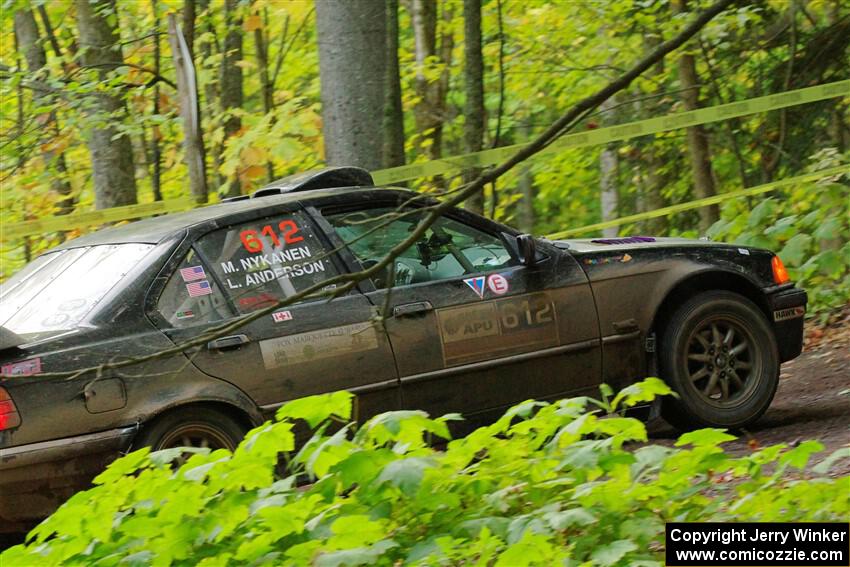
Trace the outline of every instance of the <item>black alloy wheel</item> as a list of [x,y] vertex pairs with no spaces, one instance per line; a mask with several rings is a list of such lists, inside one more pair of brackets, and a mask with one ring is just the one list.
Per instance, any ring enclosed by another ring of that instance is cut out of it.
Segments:
[[779,368],[778,351],[773,331],[762,311],[746,297],[728,291],[708,291],[699,294],[684,302],[672,313],[661,332],[658,363],[661,376],[678,394],[678,398],[666,397],[662,404],[662,414],[672,425],[685,430],[703,427],[715,427],[737,429],[750,425],[764,413],[772,400],[778,383]]

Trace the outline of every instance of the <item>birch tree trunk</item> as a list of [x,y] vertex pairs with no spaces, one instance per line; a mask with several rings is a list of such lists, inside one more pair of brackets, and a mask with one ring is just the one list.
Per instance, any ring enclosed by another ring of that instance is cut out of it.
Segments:
[[196,203],[207,203],[208,195],[205,166],[205,153],[200,123],[199,102],[199,97],[194,65],[187,45],[180,29],[174,14],[169,14],[168,21],[169,36],[177,80],[181,116],[183,120],[185,160],[189,174],[190,192]]
[[[89,109],[90,118],[97,124],[86,133],[86,140],[91,156],[96,208],[100,209],[137,203],[133,150],[129,135],[121,133],[114,123],[126,119],[126,108],[121,97],[109,91],[92,94]],[[75,0],[77,26],[79,31],[80,57],[82,65],[96,70],[101,80],[106,80],[109,70],[123,65],[123,58],[117,26],[117,18],[107,17],[116,13],[115,5],[109,0]]]
[[383,144],[382,135],[385,94],[386,40],[386,19],[384,0],[359,0],[355,2],[341,2],[334,0],[316,0],[316,10],[325,157],[328,166],[351,165],[373,170],[381,168]]
[[[72,189],[66,175],[67,167],[64,154],[60,151],[53,149],[49,142],[59,136],[60,132],[55,111],[51,111],[47,115],[44,124],[45,137],[41,153],[46,169],[51,172],[51,188],[56,194],[58,198],[58,204],[57,215],[67,214],[73,210],[74,203],[71,194]],[[46,75],[47,58],[41,40],[34,14],[31,10],[20,10],[14,13],[14,29],[18,42],[19,51],[23,53],[29,73],[34,76]],[[36,105],[49,103],[42,91],[34,90],[33,97]]]
[[[619,207],[619,196],[618,177],[619,159],[616,143],[609,143],[604,146],[600,154],[599,164],[600,168],[600,197],[601,219],[604,222],[617,218]],[[614,121],[607,113],[615,103],[614,98],[609,98],[598,107],[606,122]],[[610,227],[602,230],[603,237],[613,237],[618,236],[619,227]]]
[[[484,71],[482,51],[481,8],[481,0],[464,0],[463,6],[464,16],[464,57],[465,69],[464,80],[465,84],[464,123],[464,150],[469,153],[481,151],[483,147],[484,125],[485,112],[483,78]],[[466,209],[479,214],[483,214],[484,208],[484,195],[482,190],[470,196],[465,203]],[[479,169],[470,169],[464,173],[464,182],[472,182],[479,174]]]
[[[533,233],[536,221],[536,213],[534,205],[536,190],[530,164],[527,160],[519,165],[519,172],[518,187],[522,197],[518,204],[519,206],[518,223],[521,230],[526,233]],[[519,124],[520,132],[523,140],[529,140],[532,134],[531,123],[532,119],[530,116],[521,120]]]

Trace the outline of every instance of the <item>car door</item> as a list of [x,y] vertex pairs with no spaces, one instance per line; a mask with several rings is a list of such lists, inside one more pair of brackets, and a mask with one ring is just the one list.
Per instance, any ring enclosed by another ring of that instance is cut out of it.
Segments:
[[[513,234],[503,233],[497,225],[460,212],[439,218],[417,243],[398,257],[386,274],[372,279],[376,289],[367,295],[375,305],[387,310],[386,325],[400,375],[403,405],[436,414],[459,411],[471,416],[500,410],[509,405],[530,398],[553,398],[597,387],[599,381],[601,360],[597,315],[588,281],[573,258],[547,247],[536,266],[522,266],[512,251]],[[416,210],[405,210],[402,217],[395,206],[376,206],[366,209],[324,208],[323,215],[340,244],[347,241],[356,268],[373,265],[413,231],[421,216]]]
[[[193,364],[207,374],[230,381],[247,393],[262,408],[269,412],[286,400],[339,390],[349,390],[357,394],[360,418],[398,407],[398,382],[389,341],[383,328],[373,322],[375,311],[370,301],[356,290],[329,302],[328,298],[308,299],[261,316],[208,341],[187,353]],[[247,316],[339,273],[338,259],[328,252],[323,237],[315,231],[309,217],[300,210],[218,229],[199,238],[172,274],[160,295],[154,316],[167,335],[178,343],[200,336],[240,316]]]

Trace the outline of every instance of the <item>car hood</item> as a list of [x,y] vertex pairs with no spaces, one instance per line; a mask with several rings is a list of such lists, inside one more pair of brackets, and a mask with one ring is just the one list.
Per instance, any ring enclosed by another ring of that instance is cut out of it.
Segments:
[[694,239],[671,237],[650,237],[639,236],[635,237],[624,237],[558,240],[552,241],[555,246],[581,254],[587,253],[658,248],[720,247],[751,248],[734,246],[727,243],[718,242],[702,239]]

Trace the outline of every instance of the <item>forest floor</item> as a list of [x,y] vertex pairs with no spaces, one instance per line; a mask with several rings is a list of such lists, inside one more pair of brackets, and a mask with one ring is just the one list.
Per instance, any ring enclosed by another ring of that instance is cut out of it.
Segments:
[[[850,448],[850,305],[833,315],[826,325],[807,323],[803,353],[796,359],[782,365],[778,390],[770,407],[762,418],[748,431],[739,433],[739,439],[723,445],[727,452],[740,457],[765,446],[783,443],[791,445],[810,439],[820,441],[825,447],[824,451],[813,456],[811,463],[816,463],[840,448]],[[661,422],[650,426],[650,436],[653,442],[668,445],[672,444],[678,434],[671,427]],[[850,457],[836,463],[830,472],[830,476],[850,475]]]

